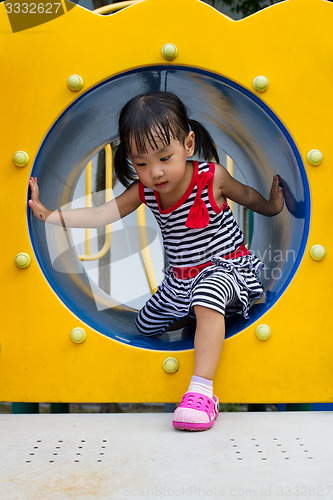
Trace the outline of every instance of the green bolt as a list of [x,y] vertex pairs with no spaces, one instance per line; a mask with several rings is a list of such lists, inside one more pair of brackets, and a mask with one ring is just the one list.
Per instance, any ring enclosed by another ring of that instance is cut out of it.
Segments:
[[15,263],[18,268],[23,269],[24,269],[30,266],[31,262],[31,258],[30,255],[24,252],[21,252],[17,254],[15,258]]

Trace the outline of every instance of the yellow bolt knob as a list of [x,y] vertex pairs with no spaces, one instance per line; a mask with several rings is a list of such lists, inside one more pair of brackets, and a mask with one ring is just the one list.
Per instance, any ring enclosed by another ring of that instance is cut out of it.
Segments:
[[79,327],[77,327],[72,330],[70,335],[71,339],[74,343],[81,343],[85,341],[86,337],[86,332],[83,328]]
[[323,155],[321,151],[317,149],[312,149],[314,150],[309,151],[307,155],[307,160],[311,165],[316,166],[320,164],[321,163],[323,159]]
[[75,92],[80,91],[83,87],[84,83],[82,77],[78,75],[74,74],[67,79],[67,85],[69,89]]
[[271,330],[269,326],[265,324],[261,324],[256,328],[255,333],[258,339],[263,340],[267,340],[271,335]]
[[319,244],[315,244],[317,245],[313,245],[310,250],[310,255],[313,259],[317,261],[322,260],[325,256],[326,252],[325,248],[321,245]]
[[24,269],[30,266],[31,262],[31,258],[30,255],[24,252],[19,252],[15,257],[15,263],[18,268],[23,269]]
[[176,58],[177,54],[177,48],[174,44],[170,43],[167,43],[162,47],[161,52],[162,56],[167,60],[170,61]]
[[179,364],[178,360],[174,357],[168,357],[164,359],[163,364],[163,369],[168,373],[173,373],[177,372],[179,368]]
[[17,151],[14,155],[13,157],[13,161],[16,166],[20,167],[24,167],[28,164],[29,160],[29,156],[26,152],[22,151]]
[[254,89],[258,92],[262,92],[266,91],[269,85],[269,83],[268,79],[264,76],[257,76],[253,81],[253,85]]

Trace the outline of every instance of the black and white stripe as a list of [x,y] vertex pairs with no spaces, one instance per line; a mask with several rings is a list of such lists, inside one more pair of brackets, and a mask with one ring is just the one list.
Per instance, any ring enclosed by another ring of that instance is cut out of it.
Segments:
[[[243,235],[234,218],[230,208],[227,204],[220,211],[213,199],[212,185],[204,188],[201,198],[206,204],[210,217],[208,227],[200,229],[193,229],[185,226],[189,211],[194,202],[197,190],[196,183],[194,188],[182,205],[170,210],[161,211],[155,193],[148,188],[144,188],[144,196],[146,204],[152,211],[161,229],[165,248],[170,265],[165,271],[166,276],[156,292],[141,310],[137,318],[136,324],[141,333],[149,336],[164,332],[172,323],[192,312],[195,305],[201,305],[215,310],[226,316],[240,312],[247,318],[251,300],[259,298],[263,291],[259,279],[259,273],[263,264],[257,257],[251,254],[233,259],[225,259],[224,257],[236,251],[243,242]],[[204,269],[194,278],[182,280],[174,276],[172,267],[191,267],[209,262],[212,261],[212,265]],[[197,175],[212,168],[208,163],[198,163],[195,171]]]
[[[201,198],[205,203],[209,212],[209,226],[201,229],[193,229],[185,226],[189,211],[193,204],[197,193],[197,184],[182,205],[171,211],[167,210],[160,210],[154,191],[145,187],[144,192],[145,202],[153,213],[161,230],[165,249],[170,267],[188,267],[202,264],[211,261],[214,255],[222,257],[234,252],[244,241],[243,235],[234,218],[230,207],[226,204],[221,211],[217,206],[213,207],[210,201],[208,186],[204,187]],[[195,176],[203,172],[213,171],[214,165],[206,162],[202,163],[195,162]],[[211,197],[213,196],[211,189]]]

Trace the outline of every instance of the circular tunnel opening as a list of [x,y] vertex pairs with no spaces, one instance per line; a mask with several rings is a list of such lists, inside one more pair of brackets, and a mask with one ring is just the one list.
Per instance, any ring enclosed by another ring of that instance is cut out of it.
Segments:
[[[135,95],[152,90],[167,90],[178,95],[188,108],[190,117],[198,120],[207,128],[217,145],[223,165],[227,155],[233,160],[233,176],[259,191],[263,196],[268,197],[273,175],[278,174],[285,193],[286,207],[278,216],[270,218],[254,213],[246,213],[238,207],[234,207],[236,217],[246,236],[248,246],[266,265],[260,277],[266,292],[265,300],[251,306],[249,321],[238,315],[227,320],[227,337],[235,334],[251,324],[272,307],[290,283],[301,261],[308,235],[310,207],[309,187],[303,163],[294,141],[278,117],[254,94],[224,77],[193,68],[174,66],[157,66],[130,71],[106,80],[80,96],[59,117],[47,134],[36,157],[31,174],[38,177],[42,201],[52,210],[68,205],[75,206],[74,194],[85,166],[106,145],[117,140],[119,113],[125,103]],[[193,331],[168,332],[157,338],[146,338],[139,334],[134,325],[138,300],[144,302],[149,297],[133,284],[127,285],[131,292],[129,301],[106,294],[91,278],[89,271],[79,259],[71,231],[64,232],[61,227],[45,225],[28,214],[30,236],[38,262],[47,281],[63,303],[82,321],[102,334],[124,343],[139,347],[160,350],[183,350],[193,348]],[[142,259],[139,246],[133,243],[136,223],[132,218],[128,224],[112,230],[111,251],[115,256],[112,272],[123,282],[132,274],[130,264],[138,271]],[[147,218],[147,239],[161,269],[163,265],[163,253],[156,225],[152,219]],[[137,279],[142,280],[141,270]]]

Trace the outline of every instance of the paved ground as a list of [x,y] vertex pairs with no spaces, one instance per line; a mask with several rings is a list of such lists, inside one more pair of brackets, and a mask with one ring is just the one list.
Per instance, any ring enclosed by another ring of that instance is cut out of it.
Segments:
[[195,433],[176,431],[171,427],[171,414],[72,414],[0,415],[0,498],[4,500],[17,500],[100,499],[217,498],[228,499],[237,498],[270,499],[289,498],[333,499],[333,412],[267,412],[263,413],[221,413],[213,428],[205,432]]

